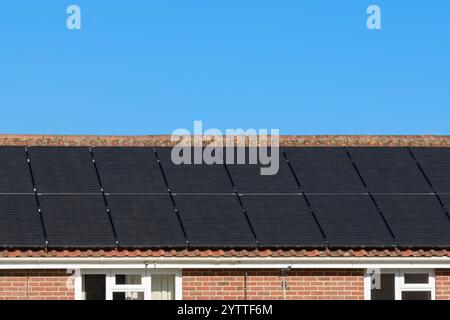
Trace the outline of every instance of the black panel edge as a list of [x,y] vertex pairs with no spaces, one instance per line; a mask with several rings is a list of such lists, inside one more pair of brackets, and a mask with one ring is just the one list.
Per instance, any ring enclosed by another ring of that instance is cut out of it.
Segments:
[[374,196],[370,190],[355,161],[350,152],[349,148],[345,146],[345,152],[350,162],[357,174],[363,184],[365,188],[367,193],[380,216],[389,232],[392,238],[394,243],[393,247],[397,247],[399,246],[399,242],[395,235],[384,214],[378,204]]
[[[371,245],[367,246],[355,245],[324,246],[316,245],[298,245],[300,246],[292,245],[261,245],[255,248],[255,246],[243,245],[221,245],[223,246],[213,245],[210,246],[206,245],[190,246],[188,249],[185,245],[157,246],[139,246],[123,245],[119,247],[114,245],[108,246],[79,245],[75,246],[67,245],[51,245],[51,244],[46,247],[46,251],[51,250],[73,249],[74,250],[80,249],[85,250],[95,250],[110,249],[119,252],[122,250],[174,250],[179,249],[191,251],[192,250],[222,250],[226,249],[254,250],[256,249],[261,251],[268,250],[350,250],[390,250],[394,248],[391,246],[377,246]],[[426,245],[424,246],[408,245],[403,244],[395,247],[396,250],[413,250],[417,249],[424,250],[436,250],[449,249],[450,245],[431,245],[433,246]],[[40,250],[45,249],[41,246],[19,245],[0,245],[0,249],[7,250]]]
[[[51,250],[107,250],[113,250],[119,252],[122,250],[168,250],[189,250],[187,251],[202,250],[255,250],[255,246],[240,246],[234,245],[216,246],[205,246],[205,245],[186,248],[186,246],[154,246],[150,247],[146,246],[124,246],[118,247],[113,245],[109,246],[105,246],[79,245],[75,246],[59,245],[51,245],[51,244],[46,247],[41,246],[19,245],[0,245],[0,250],[13,251],[17,250],[24,251],[36,251],[43,250],[47,252]],[[393,246],[331,246],[327,247],[323,246],[269,246],[260,246],[256,249],[261,251],[268,250],[317,250],[321,251],[346,250],[352,250],[356,251],[361,250],[365,250],[369,251],[374,250],[391,250]],[[395,247],[395,249],[400,251],[405,250],[422,250],[426,251],[431,250],[448,250],[450,246],[421,246],[407,245],[403,244]],[[150,260],[153,257],[149,256]]]
[[294,178],[296,182],[300,192],[300,195],[304,198],[310,212],[315,222],[318,227],[321,234],[326,245],[324,246],[329,247],[329,241],[326,234],[325,233],[315,212],[307,196],[304,191],[303,187],[297,175],[296,174],[292,165],[290,162],[286,152],[283,148],[280,148],[282,155],[286,162],[288,166],[290,171]]
[[233,189],[234,194],[235,194],[241,208],[241,212],[242,212],[245,218],[250,229],[255,242],[256,247],[259,247],[260,243],[259,239],[248,215],[247,210],[244,205],[240,194],[237,189],[235,184],[233,180],[225,160],[223,164],[225,170]]
[[190,244],[187,233],[181,218],[178,207],[177,207],[174,196],[170,188],[167,177],[159,157],[158,152],[156,147],[153,147],[153,151],[155,155],[156,159],[165,183],[167,188],[167,191],[170,197],[173,207],[175,215],[176,213],[177,220],[182,231],[185,241],[186,246],[189,246]]
[[93,152],[94,147],[89,147],[89,151],[91,156],[92,163],[94,167],[99,185],[99,188],[101,192],[105,207],[108,217],[112,231],[114,239],[115,239],[115,246],[119,247],[119,242],[116,230],[114,223],[109,207],[106,195],[105,194],[98,168],[96,162],[95,163],[94,150]]
[[37,190],[37,187],[35,182],[34,175],[32,168],[28,147],[24,146],[24,151],[30,174],[33,187],[34,195],[37,207],[42,229],[44,242],[43,246],[45,250],[48,246],[48,239],[46,227],[40,204],[39,197]]
[[426,174],[420,162],[415,155],[413,151],[410,147],[407,147],[408,151],[413,160],[417,166],[419,170],[425,179],[427,183],[431,189],[434,196],[435,196],[444,212],[449,220],[450,220],[450,214],[440,196],[432,184],[431,181]]

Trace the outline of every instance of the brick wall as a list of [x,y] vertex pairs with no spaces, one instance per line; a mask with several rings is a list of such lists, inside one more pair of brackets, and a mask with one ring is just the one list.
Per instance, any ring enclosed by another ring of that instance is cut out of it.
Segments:
[[447,270],[436,270],[435,273],[435,286],[436,300],[450,300],[450,269],[445,269]]
[[[212,299],[224,299],[228,300],[237,299],[285,299],[281,286],[282,280],[280,270],[254,270],[204,269],[196,270],[187,268],[183,273],[183,298],[188,300],[197,299],[207,300]],[[286,299],[292,299],[327,300],[331,299],[364,300],[364,279],[363,270],[317,270],[301,269],[288,271],[286,278],[287,284]],[[245,294],[244,275],[247,270],[246,290]]]
[[[270,299],[283,299],[284,297],[281,287],[282,280],[280,270],[256,269],[251,270],[233,269],[184,269],[183,274],[183,299],[191,300],[196,299]],[[364,299],[364,289],[363,270],[333,270],[329,269],[319,270],[301,269],[288,271],[286,278],[287,286],[286,299],[308,299],[313,300],[342,299],[351,299],[360,300]],[[74,300],[74,289],[65,270],[0,270],[0,300],[10,299],[55,300]],[[436,296],[436,300],[450,300],[450,269],[435,271]],[[247,272],[246,289],[245,293],[245,281],[244,272]]]
[[0,300],[70,300],[74,299],[74,289],[70,285],[69,276],[64,268],[64,270],[0,270]]

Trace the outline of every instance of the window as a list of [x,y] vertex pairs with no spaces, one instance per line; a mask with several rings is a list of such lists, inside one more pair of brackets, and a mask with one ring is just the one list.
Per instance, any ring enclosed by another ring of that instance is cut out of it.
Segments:
[[175,297],[174,292],[175,294],[175,284],[174,277],[170,275],[154,275],[152,278],[152,300],[173,300]]
[[108,271],[88,270],[81,270],[81,282],[80,294],[75,298],[86,300],[170,300],[181,298],[181,275],[179,271],[172,271],[152,270],[151,272],[143,270],[112,270]]
[[144,292],[142,291],[125,291],[123,292],[117,291],[112,293],[112,300],[144,300]]
[[138,285],[142,284],[142,275],[140,274],[116,274],[115,277],[115,284],[118,285]]
[[[395,274],[385,273],[380,275],[380,285],[377,287],[375,287],[375,283],[373,283],[371,290],[371,300],[395,300]],[[375,282],[375,279],[372,281]]]
[[120,271],[116,272],[112,271],[109,277],[109,285],[106,291],[107,300],[140,300],[149,299],[148,287],[146,282],[151,279],[145,276],[145,272],[129,271],[130,272]]
[[86,274],[84,277],[84,300],[105,300],[106,298],[105,294],[106,290],[106,275],[98,274]]
[[435,295],[434,278],[434,273],[430,270],[413,270],[403,269],[399,270],[381,269],[376,270],[367,270],[365,284],[365,291],[366,299],[371,300],[433,300]]

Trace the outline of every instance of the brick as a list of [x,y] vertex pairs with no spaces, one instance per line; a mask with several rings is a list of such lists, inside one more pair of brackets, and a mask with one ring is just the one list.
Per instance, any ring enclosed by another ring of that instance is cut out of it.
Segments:
[[0,300],[8,299],[9,300],[29,299],[38,300],[47,300],[74,299],[74,289],[65,287],[68,277],[65,270],[0,270]]
[[[247,272],[247,299],[283,299],[284,297],[281,287],[282,279],[280,270],[261,269],[253,270],[227,270],[223,269],[211,270],[183,270],[183,288],[190,288],[183,291],[183,298],[191,300],[208,298],[213,299],[244,299],[244,273]],[[345,300],[346,299],[364,299],[364,270],[311,270],[291,270],[286,277],[287,284],[286,299],[311,299],[315,300],[320,299],[328,300],[333,299]],[[191,277],[195,275],[195,282]]]

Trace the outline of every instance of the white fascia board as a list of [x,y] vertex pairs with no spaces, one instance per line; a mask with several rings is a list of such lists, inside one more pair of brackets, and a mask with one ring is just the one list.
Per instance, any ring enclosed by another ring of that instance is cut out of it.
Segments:
[[27,258],[0,258],[0,269],[141,269],[146,267],[150,269],[181,269],[192,268],[196,269],[209,268],[236,268],[240,269],[257,268],[293,268],[298,269],[335,268],[355,269],[378,268],[421,268],[444,269],[450,268],[450,257],[339,257],[241,257],[198,257],[194,258],[188,257],[121,257],[97,257],[71,258],[67,257],[55,258]]

